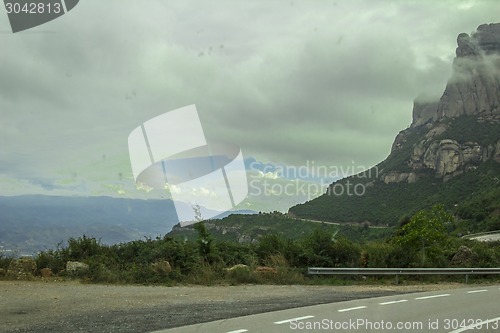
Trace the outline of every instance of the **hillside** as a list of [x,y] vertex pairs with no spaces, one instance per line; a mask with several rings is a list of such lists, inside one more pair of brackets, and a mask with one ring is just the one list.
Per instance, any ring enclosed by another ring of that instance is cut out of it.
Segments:
[[[480,25],[471,36],[461,33],[457,39],[456,57],[453,62],[453,73],[439,101],[415,101],[411,126],[397,135],[389,155],[385,160],[366,172],[343,179],[331,184],[327,192],[318,198],[291,208],[290,213],[299,217],[338,222],[367,222],[378,225],[396,225],[402,218],[440,202],[461,217],[468,219],[467,206],[482,211],[471,220],[467,230],[500,229],[499,211],[500,203],[500,177],[500,24]],[[340,190],[349,187],[358,191],[349,195]],[[477,208],[481,202],[488,202],[487,207]]]
[[[314,230],[319,229],[326,233],[348,239],[354,242],[361,243],[365,241],[384,238],[392,233],[393,228],[367,228],[367,225],[342,225],[297,219],[277,212],[272,213],[263,213],[252,215],[247,215],[233,214],[220,220],[209,220],[204,222],[206,227],[214,238],[221,241],[237,242],[241,244],[258,242],[260,238],[266,235],[278,235],[291,240],[296,240],[311,234]],[[181,227],[177,224],[167,236],[179,239],[194,240],[199,236],[193,225],[185,227]]]

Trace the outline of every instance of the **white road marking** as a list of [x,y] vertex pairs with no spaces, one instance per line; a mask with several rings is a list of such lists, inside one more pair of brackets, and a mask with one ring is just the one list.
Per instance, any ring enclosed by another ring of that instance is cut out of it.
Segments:
[[405,299],[401,299],[403,300],[391,301],[379,303],[377,304],[382,305],[387,305],[399,303],[406,302],[408,301]]
[[467,291],[468,294],[477,293],[489,291],[485,289],[482,290],[479,290]]
[[[452,331],[448,332],[451,333],[458,333],[463,332],[468,330],[478,328],[476,327],[481,327],[485,325],[490,323],[497,322],[497,324],[500,320],[500,317],[482,321],[465,327]],[[494,327],[493,327],[493,325],[490,327],[497,329],[498,329],[498,326]]]
[[345,312],[354,310],[363,309],[367,307],[368,306],[357,306],[359,307],[355,307],[343,309],[339,309],[338,312]]
[[243,333],[249,331],[245,329],[238,329],[240,330],[236,330],[228,332],[226,333]]
[[436,295],[420,297],[415,298],[415,300],[421,300],[435,298],[442,297],[446,297],[451,295],[449,294],[438,294],[440,295]]
[[308,316],[306,316],[294,318],[280,321],[274,322],[274,324],[282,324],[291,322],[296,321],[312,318],[315,316],[310,315]]

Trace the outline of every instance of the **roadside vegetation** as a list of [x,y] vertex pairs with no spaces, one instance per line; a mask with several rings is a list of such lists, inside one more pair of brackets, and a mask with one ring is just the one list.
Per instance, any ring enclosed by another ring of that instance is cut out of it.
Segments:
[[[101,244],[99,240],[85,236],[69,239],[67,244],[56,249],[39,253],[34,259],[36,266],[35,274],[63,278],[76,278],[88,283],[161,284],[167,285],[184,284],[235,284],[252,283],[289,284],[328,283],[334,280],[338,283],[350,283],[364,279],[360,277],[331,278],[307,276],[307,267],[500,267],[500,243],[485,243],[460,238],[455,235],[455,218],[439,205],[427,210],[423,210],[404,220],[394,234],[381,240],[366,240],[358,242],[325,228],[320,224],[310,233],[299,238],[288,238],[280,234],[267,234],[261,237],[258,242],[245,244],[215,239],[202,221],[194,226],[198,237],[191,240],[169,237],[160,237],[113,245]],[[12,258],[0,256],[0,267],[3,278],[9,278],[7,272],[12,263]],[[67,270],[67,262],[81,262],[86,268],[79,270]],[[368,281],[386,281],[387,278],[375,278]],[[436,277],[422,278],[416,279],[434,281]],[[365,228],[359,226],[357,231],[362,233]]]

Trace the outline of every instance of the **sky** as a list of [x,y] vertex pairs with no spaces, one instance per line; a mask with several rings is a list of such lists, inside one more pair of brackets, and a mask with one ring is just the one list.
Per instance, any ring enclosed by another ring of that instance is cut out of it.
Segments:
[[[13,34],[6,14],[0,13],[0,195],[36,194],[141,196],[135,187],[128,153],[127,138],[133,129],[155,116],[192,104],[196,105],[206,137],[210,140],[228,142],[238,145],[247,161],[258,161],[257,165],[319,166],[367,169],[386,158],[396,134],[410,125],[413,103],[415,97],[440,98],[450,74],[458,33],[474,31],[480,24],[498,22],[499,1],[337,1],[317,0],[305,1],[177,0],[173,1],[83,0],[71,12],[55,20],[30,30]],[[293,181],[271,169],[254,170],[254,177],[278,181]],[[283,207],[306,197],[300,196],[284,202]]]

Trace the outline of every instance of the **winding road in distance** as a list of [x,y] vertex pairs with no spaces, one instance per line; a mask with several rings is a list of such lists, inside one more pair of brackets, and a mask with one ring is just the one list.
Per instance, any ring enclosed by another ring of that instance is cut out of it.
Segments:
[[474,237],[470,238],[478,241],[500,241],[500,233],[493,233],[495,234],[490,234],[479,236]]
[[360,332],[442,332],[450,333],[471,332],[500,332],[500,285],[492,285],[458,289],[398,295],[356,300],[290,309],[234,318],[158,331],[154,333],[195,332],[225,333],[264,332]]

